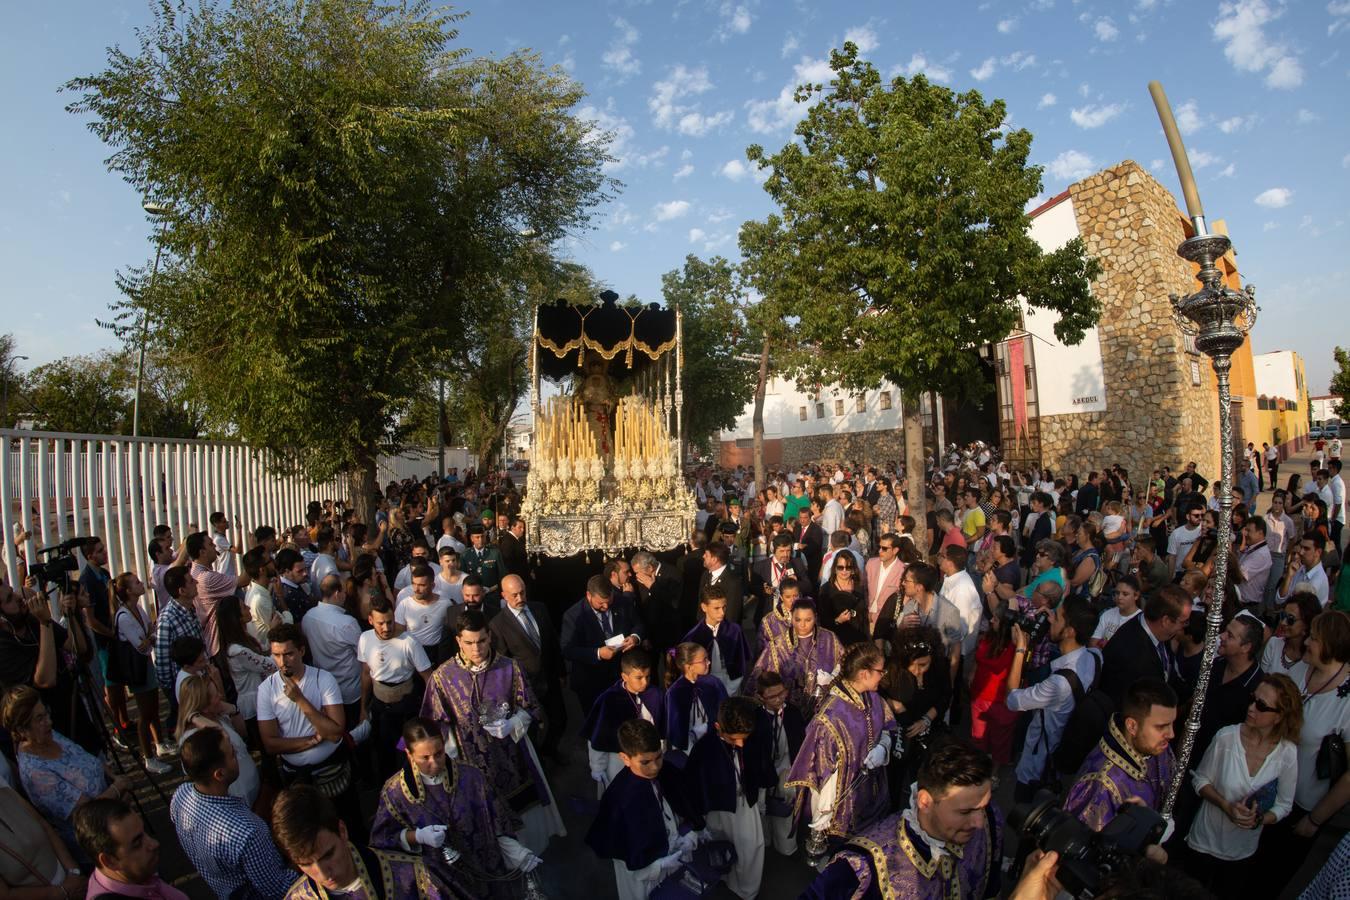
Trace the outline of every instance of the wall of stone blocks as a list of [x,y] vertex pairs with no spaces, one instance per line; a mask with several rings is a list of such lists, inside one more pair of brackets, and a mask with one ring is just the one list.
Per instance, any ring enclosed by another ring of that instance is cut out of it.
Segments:
[[782,464],[790,469],[806,463],[847,463],[854,465],[883,463],[892,460],[899,461],[904,459],[903,429],[816,435],[786,438],[782,439]]

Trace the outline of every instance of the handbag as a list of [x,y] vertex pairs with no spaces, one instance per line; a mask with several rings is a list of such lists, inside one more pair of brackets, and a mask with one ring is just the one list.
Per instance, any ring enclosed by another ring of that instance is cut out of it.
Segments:
[[1315,773],[1318,779],[1323,779],[1333,783],[1339,780],[1347,771],[1350,766],[1347,762],[1346,745],[1340,733],[1334,731],[1324,736],[1315,759]]
[[[130,644],[119,637],[115,637],[109,646],[108,655],[107,676],[110,681],[129,687],[138,688],[146,684],[149,676],[149,659]],[[118,615],[127,611],[121,610]]]
[[718,886],[735,865],[737,856],[733,843],[725,840],[712,840],[696,848],[693,852],[691,861],[661,882],[649,895],[649,900],[695,900],[711,897],[715,894]]

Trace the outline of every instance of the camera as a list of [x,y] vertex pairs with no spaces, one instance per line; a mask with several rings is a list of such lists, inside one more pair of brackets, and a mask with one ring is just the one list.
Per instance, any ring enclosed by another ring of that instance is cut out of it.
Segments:
[[1138,863],[1145,848],[1160,841],[1165,830],[1164,819],[1153,809],[1137,804],[1123,804],[1109,824],[1100,832],[1095,832],[1074,817],[1056,807],[1056,795],[1043,789],[1029,802],[1015,806],[1009,813],[1007,821],[1019,834],[1020,839],[1045,852],[1054,851],[1060,855],[1055,877],[1066,891],[1075,897],[1090,898],[1099,894],[1102,882],[1110,876]]
[[1013,623],[1026,635],[1029,647],[1033,647],[1041,641],[1049,631],[1050,623],[1050,615],[1031,611],[1015,613],[1011,618]]
[[37,550],[34,555],[38,557],[49,556],[45,561],[35,562],[29,566],[29,572],[38,580],[39,590],[46,590],[48,585],[56,585],[62,594],[71,592],[70,572],[78,571],[79,563],[71,551],[83,543],[84,538],[72,538],[60,544]]

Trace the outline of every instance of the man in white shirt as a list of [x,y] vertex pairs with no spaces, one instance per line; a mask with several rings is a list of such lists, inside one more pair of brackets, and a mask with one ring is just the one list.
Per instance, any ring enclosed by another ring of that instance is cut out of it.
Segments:
[[431,568],[423,564],[414,567],[407,595],[401,593],[395,612],[395,621],[406,628],[408,632],[423,648],[434,665],[439,661],[438,646],[442,641],[446,619],[455,606],[448,598],[437,595],[433,588],[434,578]]
[[316,666],[330,675],[337,683],[341,694],[346,721],[360,722],[361,668],[355,651],[361,632],[359,624],[345,609],[345,596],[339,576],[330,575],[322,582],[320,603],[303,618],[302,629]]
[[320,527],[316,540],[317,553],[309,565],[310,591],[312,596],[319,596],[323,580],[330,575],[339,575],[340,566],[336,558],[335,545],[336,538],[332,527]]
[[940,571],[944,577],[940,594],[957,608],[966,629],[961,649],[966,680],[974,676],[974,655],[979,640],[982,617],[980,591],[967,570],[969,551],[962,547],[950,545],[938,557]]
[[[1341,544],[1341,537],[1346,517],[1346,493],[1345,484],[1342,477],[1342,464],[1336,452],[1328,465],[1329,476],[1328,485],[1332,498],[1328,511],[1330,523],[1330,536],[1333,548],[1339,551]],[[1334,442],[1339,445],[1339,438]]]
[[216,511],[210,514],[209,520],[212,540],[216,547],[218,556],[213,565],[215,571],[232,576],[237,576],[237,568],[235,554],[241,552],[239,548],[233,545],[228,535],[231,524],[223,512]]
[[408,632],[395,635],[396,626],[394,610],[383,596],[376,596],[372,601],[368,619],[372,629],[361,633],[357,646],[357,657],[361,665],[362,719],[368,711],[377,761],[378,777],[383,778],[398,770],[403,761],[396,747],[404,721],[418,714],[422,698],[414,674],[420,675],[425,683],[433,667],[422,645]]
[[1278,596],[1281,603],[1288,601],[1300,584],[1309,584],[1323,609],[1327,606],[1329,598],[1329,584],[1327,574],[1322,565],[1324,542],[1318,537],[1306,534],[1298,543],[1296,564],[1287,571],[1282,588],[1279,592]]
[[1200,505],[1194,505],[1185,514],[1185,524],[1174,529],[1168,540],[1168,568],[1174,574],[1178,571],[1191,547],[1199,538],[1202,532],[1204,511]]
[[1258,515],[1252,515],[1243,527],[1243,540],[1239,555],[1239,565],[1244,580],[1238,587],[1240,602],[1259,613],[1272,560],[1270,550],[1266,542],[1267,527],[1264,518]]
[[844,508],[834,497],[834,489],[826,483],[818,488],[818,495],[823,501],[823,508],[819,524],[826,535],[831,535],[836,531],[842,529],[844,520]]
[[442,535],[437,541],[436,547],[438,555],[443,548],[447,547],[451,547],[455,550],[457,554],[461,554],[465,551],[466,546],[455,538],[453,533],[454,521],[451,516],[445,516],[442,520]]
[[1291,550],[1290,544],[1296,535],[1296,529],[1293,520],[1286,511],[1287,495],[1283,489],[1276,489],[1272,495],[1270,508],[1264,518],[1266,523],[1266,540],[1271,556],[1271,567],[1269,571],[1263,597],[1264,604],[1268,607],[1274,606],[1281,581],[1285,572],[1287,555]]
[[430,551],[426,545],[421,543],[415,543],[411,550],[411,561],[398,572],[393,585],[395,591],[400,591],[411,584],[413,566],[424,565],[431,566]]
[[1115,604],[1101,615],[1091,637],[1090,645],[1099,649],[1107,645],[1113,635],[1121,626],[1141,613],[1142,586],[1134,575],[1122,575],[1117,582],[1114,597]]

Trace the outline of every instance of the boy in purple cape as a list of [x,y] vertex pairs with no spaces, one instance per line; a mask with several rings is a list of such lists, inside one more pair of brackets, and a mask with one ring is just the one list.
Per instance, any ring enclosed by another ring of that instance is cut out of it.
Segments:
[[678,770],[662,765],[661,739],[654,724],[637,718],[624,722],[619,729],[620,755],[626,767],[611,782],[601,800],[599,809],[585,840],[599,857],[613,860],[618,900],[645,900],[662,881],[680,870],[694,848],[707,836],[690,829],[680,833],[682,820],[691,829],[701,828],[703,823],[686,807],[683,781]]
[[542,853],[552,836],[567,833],[532,745],[526,735],[530,722],[540,714],[538,705],[519,666],[509,658],[496,655],[491,649],[486,619],[480,611],[468,610],[461,613],[452,628],[459,650],[436,669],[426,690],[420,714],[440,723],[453,754],[481,770],[488,780],[490,793],[497,804],[502,825],[535,853]]
[[[1178,698],[1173,689],[1159,678],[1141,678],[1129,687],[1123,699],[1121,712],[1113,716],[1099,744],[1086,758],[1061,807],[1095,831],[1101,831],[1115,816],[1124,803],[1138,801],[1155,810],[1160,810],[1175,767],[1175,760],[1170,746],[1177,714]],[[1157,862],[1166,863],[1166,856],[1161,847],[1149,846],[1144,853]]]
[[681,767],[683,759],[695,742],[710,730],[721,704],[728,696],[721,682],[709,675],[710,661],[708,651],[694,642],[684,642],[671,650],[667,673],[680,673],[667,688],[665,700],[665,736],[671,750],[680,751]]
[[792,856],[796,850],[792,817],[787,808],[792,799],[784,786],[792,764],[803,742],[806,724],[799,711],[788,702],[788,690],[781,677],[776,672],[763,672],[757,680],[756,695],[759,702],[756,725],[748,750],[760,755],[761,762],[774,777],[766,789],[766,800],[763,807],[767,840],[781,855]]
[[416,855],[372,850],[352,844],[348,839],[346,824],[338,815],[332,802],[314,787],[302,785],[289,788],[277,797],[272,811],[273,831],[277,844],[303,874],[285,894],[285,900],[399,900],[414,897],[436,900],[468,900],[469,895],[442,890],[433,884],[427,871]]
[[709,585],[699,603],[704,618],[684,636],[683,642],[697,643],[709,653],[711,675],[722,683],[728,695],[736,695],[748,668],[750,658],[748,645],[741,627],[737,623],[726,620],[726,589],[721,583]]
[[820,710],[808,725],[800,752],[796,756],[785,786],[799,788],[798,809],[808,824],[807,852],[814,857],[823,855],[831,838],[841,839],[864,828],[884,814],[889,801],[886,767],[898,726],[887,704],[876,691],[885,669],[882,651],[871,642],[852,644],[843,654],[839,679],[834,682]]
[[839,670],[839,659],[842,648],[834,634],[826,629],[818,628],[817,606],[808,597],[796,601],[791,610],[792,626],[781,637],[771,641],[761,654],[743,689],[748,693],[755,692],[755,682],[760,672],[771,671],[778,673],[789,688],[789,701],[807,721],[814,715],[823,694]]
[[764,825],[757,805],[762,789],[776,785],[777,780],[765,754],[756,752],[750,742],[756,729],[758,706],[751,698],[731,697],[722,704],[713,729],[696,743],[690,754],[684,777],[692,810],[706,819],[707,829],[715,839],[730,841],[736,849],[736,862],[726,877],[727,888],[744,900],[751,900],[758,895],[763,872],[765,841]]
[[849,837],[844,845],[802,896],[803,900],[879,900],[884,897],[911,900],[946,900],[954,897],[972,900],[999,895],[1002,820],[992,802],[994,763],[989,755],[961,742],[950,742],[934,750],[919,771],[909,807]]
[[540,859],[502,830],[483,773],[467,763],[447,759],[439,723],[418,717],[409,720],[402,729],[407,764],[384,784],[379,797],[370,842],[373,849],[418,854],[433,883],[453,897],[514,898],[524,895],[524,876],[539,866]]
[[603,692],[597,699],[582,727],[581,734],[586,737],[591,776],[598,786],[597,796],[601,796],[609,783],[624,767],[619,751],[618,730],[623,723],[634,718],[641,718],[656,725],[659,731],[665,727],[664,694],[651,684],[652,664],[650,655],[638,648],[622,654],[620,665],[620,680]]

